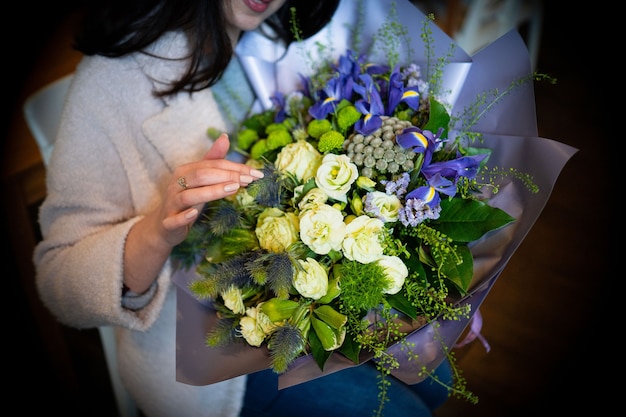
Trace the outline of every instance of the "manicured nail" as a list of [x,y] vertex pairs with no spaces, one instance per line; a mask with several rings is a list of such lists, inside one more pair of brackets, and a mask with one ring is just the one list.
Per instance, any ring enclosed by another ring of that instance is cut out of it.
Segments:
[[255,178],[249,175],[242,174],[239,179],[241,183],[250,184]]
[[189,219],[194,218],[197,216],[198,212],[198,210],[194,208],[193,208],[185,213],[185,218]]
[[239,189],[240,187],[241,186],[237,183],[232,183],[224,186],[224,191],[229,192],[235,191]]
[[264,173],[263,172],[256,169],[251,169],[250,174],[251,175],[257,178],[262,178],[264,177]]

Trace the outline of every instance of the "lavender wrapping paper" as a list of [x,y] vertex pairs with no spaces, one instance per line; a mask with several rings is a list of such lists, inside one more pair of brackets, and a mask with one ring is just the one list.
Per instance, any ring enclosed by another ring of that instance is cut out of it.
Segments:
[[[433,370],[444,358],[442,344],[451,348],[459,338],[509,260],[532,227],[546,204],[562,168],[577,149],[553,140],[538,137],[533,83],[526,83],[499,101],[495,107],[472,128],[484,134],[484,146],[493,149],[489,166],[512,167],[533,176],[540,192],[532,194],[518,180],[502,179],[499,193],[489,197],[489,204],[502,209],[517,219],[514,223],[485,236],[471,245],[474,262],[474,274],[469,294],[457,302],[472,305],[470,318],[454,321],[439,319],[424,326],[404,322],[408,341],[414,344],[418,360],[407,361],[400,344],[390,346],[388,351],[400,361],[401,367],[391,373],[405,383],[414,384],[425,378],[418,376],[423,366]],[[267,349],[251,347],[243,343],[221,348],[209,348],[204,343],[206,334],[217,319],[209,303],[197,300],[186,287],[195,276],[195,271],[181,272],[173,277],[177,290],[177,381],[193,385],[204,385],[269,368],[271,363]],[[302,45],[292,45],[287,51],[266,41],[254,32],[246,34],[238,46],[238,55],[258,97],[257,109],[271,108],[270,96],[276,91],[287,93],[299,87],[298,73],[308,74],[309,70],[302,59],[302,50],[314,51],[316,41],[332,46],[337,57],[349,47],[351,35],[346,25],[354,23],[358,15],[357,1],[344,0],[330,25]],[[497,88],[503,91],[513,80],[531,74],[528,51],[520,35],[514,29],[470,58],[458,45],[444,73],[444,90],[454,92],[447,96],[453,115],[474,103],[478,94]],[[322,372],[311,356],[299,357],[279,379],[279,388],[284,388],[357,365],[341,354],[333,353]],[[397,20],[410,29],[413,51],[412,60],[423,64],[423,46],[420,36],[425,15],[407,0],[396,0]],[[364,0],[363,5],[368,12],[363,14],[368,32],[363,34],[363,45],[368,46],[372,37],[390,11],[391,0]],[[430,22],[436,56],[447,53],[454,41]],[[368,52],[373,61],[385,62],[384,58]],[[363,353],[359,363],[365,363],[371,356]],[[449,136],[454,137],[456,131],[452,128]]]

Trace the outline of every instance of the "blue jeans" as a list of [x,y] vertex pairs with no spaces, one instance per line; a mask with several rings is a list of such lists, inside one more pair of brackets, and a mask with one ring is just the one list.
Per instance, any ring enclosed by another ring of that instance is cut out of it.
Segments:
[[[242,409],[240,417],[354,417],[371,417],[379,406],[378,370],[369,362],[359,366],[350,368],[304,383],[280,390],[277,389],[277,374],[270,370],[265,370],[249,375]],[[430,378],[418,384],[408,385],[392,377],[388,377],[391,384],[388,391],[389,400],[384,404],[383,415],[391,416],[432,417],[432,411],[444,403],[449,395],[448,388]],[[452,383],[452,375],[449,363],[445,361],[434,371],[439,379],[450,387]]]

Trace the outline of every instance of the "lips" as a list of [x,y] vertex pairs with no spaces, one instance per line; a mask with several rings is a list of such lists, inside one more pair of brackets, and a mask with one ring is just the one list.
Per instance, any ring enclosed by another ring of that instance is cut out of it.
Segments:
[[267,10],[267,9],[272,1],[273,0],[244,0],[244,3],[253,11],[257,13],[262,13]]

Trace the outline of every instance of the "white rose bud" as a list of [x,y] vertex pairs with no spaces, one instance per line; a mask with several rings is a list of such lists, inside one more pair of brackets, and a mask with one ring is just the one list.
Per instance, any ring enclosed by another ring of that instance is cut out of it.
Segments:
[[396,195],[389,195],[383,192],[378,191],[374,191],[368,193],[363,200],[365,211],[372,216],[376,217],[385,222],[396,222],[399,218],[399,211],[402,207],[402,203]]
[[298,260],[301,267],[296,270],[294,281],[294,286],[301,295],[305,297],[317,300],[326,295],[328,291],[328,275],[326,270],[313,258],[308,258],[305,260]]
[[332,250],[340,250],[342,242],[344,238],[346,228],[341,211],[325,204],[323,204],[305,211],[300,214],[300,239],[312,250],[316,253],[322,255],[328,254]]
[[276,208],[268,208],[259,215],[255,232],[258,239],[260,247],[274,253],[284,252],[290,245],[298,241],[299,226],[298,225],[298,218],[294,213],[284,212]]
[[307,192],[307,194],[299,201],[298,207],[301,211],[321,205],[325,204],[328,200],[328,196],[325,191],[319,188],[313,188]]
[[275,163],[276,168],[282,172],[288,172],[295,176],[301,182],[305,182],[314,176],[322,158],[318,150],[308,142],[304,140],[300,140],[283,147],[277,157]]
[[357,167],[350,159],[347,155],[342,155],[328,154],[324,156],[315,176],[315,180],[317,185],[326,192],[329,197],[338,201],[347,202],[347,195],[352,185],[358,177],[358,171]]
[[381,220],[364,215],[354,218],[346,227],[345,236],[342,245],[343,253],[346,258],[365,264],[378,260],[383,255],[383,249],[381,243],[381,233],[383,232],[384,224]]
[[258,347],[262,344],[266,336],[270,333],[274,326],[266,315],[261,311],[260,306],[249,308],[246,311],[246,315],[240,319],[240,332],[249,345]]
[[408,276],[409,271],[405,264],[399,257],[383,255],[377,262],[383,269],[386,275],[389,279],[389,287],[384,292],[387,294],[395,294],[399,292],[404,284],[405,280]]
[[227,290],[221,293],[222,297],[224,301],[224,305],[231,310],[234,314],[243,314],[245,310],[242,294],[240,289],[234,286],[230,286]]

